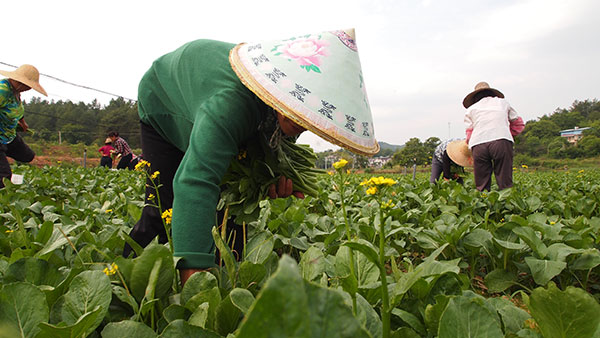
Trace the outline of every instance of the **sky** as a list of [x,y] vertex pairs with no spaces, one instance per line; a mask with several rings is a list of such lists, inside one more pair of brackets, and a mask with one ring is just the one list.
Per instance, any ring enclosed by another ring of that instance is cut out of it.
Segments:
[[[10,65],[33,64],[42,74],[136,100],[139,80],[155,59],[194,39],[213,39],[235,43],[288,38],[297,35],[349,28],[354,28],[377,141],[400,145],[414,137],[423,141],[432,136],[444,139],[464,136],[462,99],[482,80],[503,92],[510,103],[525,121],[533,120],[562,108],[569,108],[575,100],[598,99],[600,95],[600,28],[600,0],[343,0],[309,0],[295,1],[275,0],[179,1],[130,0],[126,1],[63,1],[31,0],[12,4],[11,16],[5,12],[1,19],[5,30],[0,55],[0,70],[15,70]],[[47,99],[89,103],[95,99],[106,105],[114,96],[72,86],[42,75],[40,82],[49,94]],[[316,151],[338,148],[306,131],[297,142],[310,144]],[[39,94],[31,90],[23,94],[25,101]]]

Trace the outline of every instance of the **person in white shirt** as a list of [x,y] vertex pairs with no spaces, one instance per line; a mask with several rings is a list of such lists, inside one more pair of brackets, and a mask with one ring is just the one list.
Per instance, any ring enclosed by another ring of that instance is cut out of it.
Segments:
[[475,86],[475,90],[467,95],[463,101],[463,106],[467,109],[464,119],[466,126],[466,137],[469,148],[472,152],[475,182],[478,191],[490,190],[491,184],[491,176],[493,171],[499,190],[512,187],[513,145],[513,137],[519,134],[524,128],[524,123],[517,113],[504,98],[504,94],[498,90],[490,87],[487,82],[480,82]]

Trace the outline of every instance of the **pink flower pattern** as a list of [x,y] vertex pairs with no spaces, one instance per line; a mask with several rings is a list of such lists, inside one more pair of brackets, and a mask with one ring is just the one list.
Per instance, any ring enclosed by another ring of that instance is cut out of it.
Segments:
[[277,48],[277,55],[281,55],[298,62],[302,68],[308,69],[307,71],[312,70],[320,73],[319,67],[321,63],[321,57],[328,56],[327,46],[329,45],[329,41],[310,38],[300,38],[291,40],[282,45]]

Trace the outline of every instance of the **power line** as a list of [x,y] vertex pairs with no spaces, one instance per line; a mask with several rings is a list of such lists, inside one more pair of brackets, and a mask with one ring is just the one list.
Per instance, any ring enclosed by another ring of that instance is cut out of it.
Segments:
[[[39,74],[41,75],[50,78],[54,80],[68,84],[74,86],[94,91],[113,96],[118,98],[122,98],[126,99],[130,101],[137,102],[137,100],[132,99],[125,97],[121,95],[115,94],[101,90],[97,89],[87,86],[77,84],[49,75],[41,73]],[[19,68],[17,66],[13,65],[0,61],[0,64],[15,68]]]

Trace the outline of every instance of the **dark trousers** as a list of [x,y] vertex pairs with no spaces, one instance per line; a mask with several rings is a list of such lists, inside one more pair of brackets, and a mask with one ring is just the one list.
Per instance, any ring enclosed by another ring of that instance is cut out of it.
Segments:
[[29,147],[17,133],[17,135],[14,140],[7,144],[0,144],[0,188],[4,188],[3,178],[6,178],[10,180],[12,176],[12,172],[8,161],[8,157],[12,157],[15,161],[27,163],[32,161],[35,157],[35,153]]
[[116,169],[129,169],[129,165],[132,159],[132,154],[127,154],[129,155],[122,156],[122,157],[117,165]]
[[[145,200],[146,206],[143,208],[141,217],[132,230],[129,235],[139,244],[143,247],[147,246],[157,235],[159,243],[167,243],[167,238],[162,220],[161,213],[154,205],[158,205],[158,199],[148,200],[149,195],[160,196],[162,211],[172,208],[174,196],[173,193],[173,179],[181,161],[184,155],[183,152],[165,140],[149,125],[141,123],[141,146],[144,159],[150,163],[150,174],[159,171],[160,173],[154,184],[161,185],[156,192],[152,182],[149,177],[146,183]],[[243,247],[243,239],[241,227],[237,225],[230,219],[227,224],[228,232],[234,231],[238,232],[235,237],[234,250],[241,254]],[[123,252],[123,256],[128,257],[132,251],[131,245],[126,244]],[[218,225],[222,222],[224,212],[220,211],[217,215]]]
[[112,168],[112,158],[109,156],[102,156],[101,159],[100,163],[100,167],[105,167]]
[[504,139],[497,140],[477,145],[472,148],[472,153],[474,164],[474,173],[476,186],[479,191],[490,190],[491,184],[491,176],[493,172],[500,190],[507,188],[512,187],[513,183],[512,178],[513,154],[513,142]]

